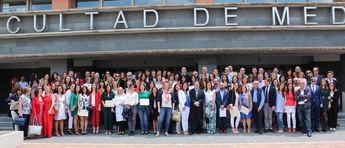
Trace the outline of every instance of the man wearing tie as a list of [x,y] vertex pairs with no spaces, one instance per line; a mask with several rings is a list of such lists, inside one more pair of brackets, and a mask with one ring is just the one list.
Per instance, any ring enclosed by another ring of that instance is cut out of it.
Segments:
[[317,85],[317,82],[315,78],[311,78],[311,83],[310,87],[311,91],[311,127],[312,131],[314,131],[319,132],[320,114],[321,95],[320,92],[320,86]]
[[251,94],[253,101],[253,108],[252,113],[253,111],[253,116],[255,123],[255,128],[256,126],[255,132],[261,134],[263,134],[263,129],[262,125],[264,116],[263,109],[264,104],[265,100],[264,98],[265,98],[264,94],[261,88],[259,88],[259,83],[258,81],[254,81],[253,84],[253,89],[251,90]]
[[[222,82],[220,82],[220,91],[219,89],[216,93],[216,97],[217,113],[219,126],[219,132],[225,134],[226,132],[226,111],[227,106],[229,103],[229,93],[225,88],[225,84]],[[223,112],[224,113],[225,111],[225,116],[224,116]]]
[[272,123],[272,114],[275,109],[276,101],[276,95],[277,97],[276,89],[271,84],[272,80],[269,78],[265,80],[265,85],[262,89],[264,93],[265,96],[264,113],[265,131],[274,132],[273,130]]
[[323,77],[322,75],[319,75],[319,68],[318,67],[314,67],[313,70],[313,77],[316,81],[316,85],[320,86],[321,81]]
[[307,133],[308,137],[311,137],[311,122],[310,118],[311,110],[311,92],[310,88],[304,86],[306,85],[304,81],[301,81],[300,84],[300,88],[296,93],[297,108],[299,120],[301,124],[301,127],[302,133]]
[[205,94],[204,93],[200,88],[199,82],[197,80],[194,84],[194,88],[191,90],[189,92],[191,103],[192,104],[191,106],[189,122],[190,124],[190,133],[192,134],[196,133],[201,134],[203,129],[202,130],[203,120],[203,106],[205,98]]

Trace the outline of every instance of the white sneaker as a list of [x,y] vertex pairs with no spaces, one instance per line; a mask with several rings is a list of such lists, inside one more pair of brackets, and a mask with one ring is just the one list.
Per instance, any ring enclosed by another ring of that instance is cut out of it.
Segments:
[[159,137],[160,133],[158,131],[156,135],[155,136],[155,137]]
[[169,136],[168,132],[165,132],[165,135],[168,136]]

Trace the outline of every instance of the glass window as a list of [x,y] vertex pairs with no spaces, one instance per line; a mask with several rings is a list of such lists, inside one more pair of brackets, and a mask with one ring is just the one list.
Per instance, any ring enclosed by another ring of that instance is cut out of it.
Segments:
[[166,0],[166,4],[188,4],[195,3],[195,0]]
[[2,1],[1,7],[2,5],[2,11],[5,12],[23,12],[27,11],[26,0],[2,0],[1,3]]
[[247,4],[248,3],[276,3],[276,0],[245,0]]
[[245,1],[243,0],[215,0],[215,3],[239,3]]
[[99,7],[100,5],[99,0],[76,0],[76,7],[79,8],[86,8],[95,7]]
[[111,6],[131,6],[132,2],[132,0],[104,0],[103,5],[104,7]]
[[135,0],[134,5],[160,5],[158,4],[163,5],[164,1],[165,0]]
[[303,1],[303,3],[308,1],[306,0],[278,0],[279,3],[302,3]]
[[52,0],[32,0],[32,6],[31,10],[52,10]]

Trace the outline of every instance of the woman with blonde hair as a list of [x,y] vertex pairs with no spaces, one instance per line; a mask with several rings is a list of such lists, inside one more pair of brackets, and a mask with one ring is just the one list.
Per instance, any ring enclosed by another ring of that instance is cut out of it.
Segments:
[[241,112],[241,116],[243,124],[244,133],[250,133],[251,125],[252,112],[253,104],[252,98],[250,93],[246,85],[242,85],[241,88],[239,97],[241,106],[241,108],[244,107],[248,109],[249,110],[248,114],[246,114]]

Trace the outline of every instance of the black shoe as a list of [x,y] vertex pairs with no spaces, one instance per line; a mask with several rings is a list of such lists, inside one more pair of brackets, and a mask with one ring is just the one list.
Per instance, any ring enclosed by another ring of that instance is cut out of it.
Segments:
[[274,132],[274,130],[272,129],[267,130],[270,132]]
[[258,134],[262,135],[263,133],[263,131],[259,131]]
[[308,137],[312,137],[312,135],[310,132],[308,133],[307,134]]
[[320,130],[318,129],[313,130],[316,132],[320,132]]
[[264,133],[267,133],[269,131],[266,129],[265,128]]

